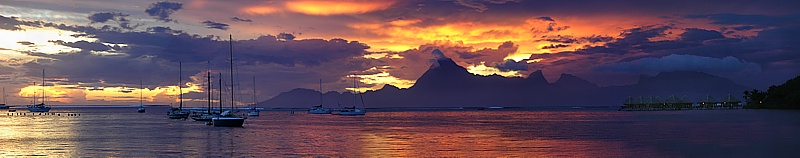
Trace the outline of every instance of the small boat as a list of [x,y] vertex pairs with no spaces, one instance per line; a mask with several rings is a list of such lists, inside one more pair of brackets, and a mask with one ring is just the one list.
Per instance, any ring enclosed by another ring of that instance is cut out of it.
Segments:
[[247,115],[250,116],[260,116],[260,114],[259,110],[258,110],[254,107],[255,108],[251,108],[251,109],[248,113]]
[[255,80],[255,76],[253,76],[253,103],[251,107],[249,112],[246,114],[249,116],[260,116],[260,112],[259,111],[256,107],[256,102],[257,104],[256,97],[256,93],[255,86],[256,82]]
[[140,80],[140,101],[139,108],[137,110],[138,113],[145,113],[145,109],[146,110],[143,106],[143,94],[144,90],[143,87],[142,80]]
[[320,81],[320,97],[320,105],[313,106],[308,110],[308,114],[331,114],[332,112],[333,111],[329,108],[324,108],[322,102],[323,90],[322,92],[321,78]]
[[[210,62],[209,60],[208,62],[207,75],[207,108],[205,112],[196,112],[198,111],[192,112],[191,118],[196,121],[203,121],[207,122],[207,125],[211,125],[211,122],[213,118],[218,116],[220,114],[218,113],[210,111],[212,110],[211,106],[212,94],[212,85],[210,71],[211,73]],[[222,108],[220,105],[220,109]]]
[[[182,102],[183,101],[182,96],[182,89],[180,86],[182,82],[180,75],[179,76],[179,82],[178,86],[179,92],[179,108],[171,108],[167,115],[171,119],[184,119],[188,118],[189,114],[188,112],[184,111],[183,112],[182,105],[183,105]],[[179,61],[179,75],[182,71],[182,67]]]
[[[45,90],[44,88],[45,84],[44,69],[42,72],[42,103],[30,105],[28,106],[28,110],[31,112],[49,112],[51,108],[52,107],[45,106]],[[35,95],[34,94],[34,104],[36,101]]]
[[213,118],[218,117],[219,113],[213,113],[201,112],[199,113],[192,113],[194,114],[190,117],[194,120],[197,121],[211,122]]
[[8,112],[16,112],[16,109],[9,109]]
[[188,118],[189,114],[188,112],[183,111],[179,108],[171,108],[169,112],[168,113],[168,117],[171,119],[184,119]]
[[354,107],[345,107],[347,108],[341,110],[336,114],[340,115],[351,116],[361,115],[365,115],[366,111],[361,109],[358,109]]
[[219,115],[219,116],[212,118],[213,126],[228,127],[242,127],[244,122],[245,118],[240,117],[236,116],[230,111],[224,111],[224,112]]
[[[225,111],[220,113],[220,115],[212,119],[213,126],[218,127],[242,127],[245,120],[245,118],[236,115],[231,111]],[[232,34],[229,40],[231,49],[230,61],[231,67],[230,66],[231,84],[231,92],[235,92],[234,75],[234,65],[232,47]],[[235,101],[234,103],[235,98],[234,93],[231,93],[231,100],[230,109],[234,111]]]
[[332,110],[328,108],[323,108],[322,105],[318,105],[314,106],[308,110],[308,114],[331,114],[332,112]]
[[3,98],[3,102],[4,103],[0,104],[0,109],[9,109],[9,106],[6,105],[6,96],[5,89],[3,86],[2,91]]
[[353,75],[354,79],[354,87],[355,87],[353,91],[354,97],[354,103],[352,107],[347,107],[341,110],[336,114],[340,115],[351,116],[361,115],[365,115],[366,111],[365,110],[365,105],[363,102],[363,96],[361,97],[363,109],[357,109],[355,105],[357,104],[356,97],[357,99],[358,92],[356,91],[358,88],[357,81],[356,83],[355,75]]

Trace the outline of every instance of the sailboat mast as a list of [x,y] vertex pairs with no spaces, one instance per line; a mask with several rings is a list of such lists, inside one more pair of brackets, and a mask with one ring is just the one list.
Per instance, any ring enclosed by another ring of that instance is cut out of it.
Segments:
[[43,68],[42,73],[42,96],[43,94],[42,99],[42,104],[44,104],[46,99],[45,96],[46,98],[45,91],[45,71]]
[[141,79],[140,80],[140,107],[143,107],[143,94],[144,90],[143,87],[143,83]]
[[219,76],[220,76],[219,79],[219,83],[218,81],[219,85],[219,110],[220,114],[221,114],[223,110],[222,111],[223,106],[222,99],[223,88],[222,79],[222,75],[220,71]]
[[2,93],[3,97],[3,103],[4,105],[7,104],[6,100],[6,96],[5,89],[3,86],[2,90],[3,94]]
[[[33,96],[33,100],[31,105],[37,104],[36,103],[36,98],[37,94],[36,93],[36,89],[34,89],[33,92],[34,93]],[[36,83],[37,82],[33,82],[34,88],[37,88],[35,87]]]
[[182,64],[183,63],[179,62],[179,82],[178,86],[179,92],[179,108],[182,112],[182,90],[181,86],[182,82]]
[[320,103],[320,107],[322,107],[323,103],[322,102],[323,98],[322,100],[323,96],[323,92],[321,84],[321,78],[319,81],[319,88],[320,94],[319,99]]
[[211,111],[211,86],[210,67],[210,61],[208,61],[207,74],[207,91],[208,99],[207,103],[208,105],[208,109],[207,111],[210,115]]
[[253,76],[253,108],[255,108],[257,102],[256,99],[256,78],[257,77]]
[[232,34],[229,34],[229,39],[230,57],[230,64],[231,88],[231,111],[233,111],[234,102],[235,99],[234,94],[235,90],[234,83],[233,64],[234,63],[232,43]]
[[353,106],[355,107],[357,105],[356,100],[357,97],[356,96],[357,91],[356,93],[357,88],[355,74],[353,74],[354,86],[353,93],[354,99]]

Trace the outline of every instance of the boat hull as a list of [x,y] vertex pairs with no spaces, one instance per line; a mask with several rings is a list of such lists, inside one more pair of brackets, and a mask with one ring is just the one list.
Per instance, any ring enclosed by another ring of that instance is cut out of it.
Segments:
[[196,121],[198,121],[211,122],[213,118],[217,117],[219,116],[214,115],[210,115],[205,114],[197,116],[192,116],[191,118]]
[[309,109],[308,112],[308,114],[331,114],[332,112],[332,110],[330,109]]
[[31,112],[49,112],[51,108],[49,107],[28,107],[28,110]]
[[337,114],[337,115],[354,116],[361,115],[365,115],[366,111],[358,109],[354,109],[356,110],[339,111]]
[[139,113],[145,113],[146,109],[145,111],[145,108],[138,108],[137,111]]
[[260,112],[258,111],[251,111],[246,115],[251,116],[260,116]]
[[168,116],[170,119],[183,119],[188,118],[189,114],[190,113],[180,112],[175,112],[173,113],[169,113]]
[[213,126],[222,127],[242,127],[245,119],[244,118],[236,117],[217,117],[212,119]]

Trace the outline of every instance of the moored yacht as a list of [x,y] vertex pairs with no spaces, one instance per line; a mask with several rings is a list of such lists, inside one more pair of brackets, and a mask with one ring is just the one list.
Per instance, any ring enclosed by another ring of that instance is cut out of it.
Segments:
[[182,66],[180,62],[179,63],[179,82],[178,86],[179,92],[179,108],[171,108],[167,115],[171,119],[184,119],[188,118],[189,114],[188,112],[184,111],[183,111],[182,107],[183,103],[182,92],[181,83],[182,85],[182,80],[181,76],[182,72]]
[[316,105],[311,107],[308,111],[308,114],[331,114],[332,112],[333,111],[329,108],[324,108],[322,103],[323,89],[322,91],[321,78],[319,83],[320,89],[319,88],[320,95],[320,105]]
[[365,115],[366,111],[364,110],[366,109],[365,106],[363,99],[363,95],[361,96],[362,108],[363,109],[360,109],[356,108],[358,91],[357,92],[358,86],[356,81],[356,77],[357,76],[353,75],[354,79],[354,86],[353,93],[354,97],[353,106],[351,107],[347,107],[341,110],[336,114],[341,115],[352,116],[361,115]]
[[36,104],[36,99],[34,94],[34,100],[33,105],[29,105],[27,109],[31,112],[49,112],[51,108],[52,107],[45,106],[45,87],[44,89],[45,83],[45,74],[44,76],[45,71],[43,69],[42,74],[42,102],[38,104]]
[[235,109],[234,107],[235,105],[235,98],[234,94],[235,90],[234,82],[235,78],[234,77],[233,70],[234,66],[232,46],[232,34],[230,40],[230,61],[231,91],[230,105],[231,109],[230,111],[225,111],[220,113],[220,115],[212,119],[213,126],[220,127],[242,127],[245,120],[245,118],[236,115],[231,111]]

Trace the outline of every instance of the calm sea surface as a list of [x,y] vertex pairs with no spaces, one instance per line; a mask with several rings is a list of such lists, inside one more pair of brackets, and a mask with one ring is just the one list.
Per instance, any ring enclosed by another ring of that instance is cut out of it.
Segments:
[[[55,115],[11,116],[4,109],[0,115],[0,157],[20,156],[75,157],[270,157],[513,157],[774,157],[800,157],[800,111],[752,110],[718,110],[627,112],[606,109],[494,110],[415,111],[396,111],[370,112],[365,116],[310,115],[301,110],[292,115],[289,111],[262,111],[260,117],[248,117],[243,128],[214,127],[190,120],[168,120],[165,107],[151,107],[144,114],[136,113],[134,108],[53,108]],[[80,116],[66,116],[70,114],[80,114]],[[28,112],[25,108],[17,112]]]

